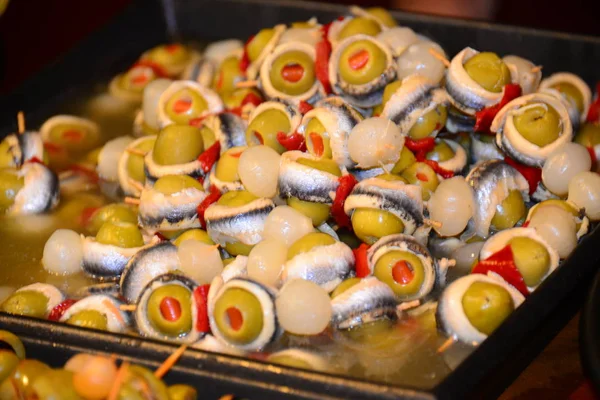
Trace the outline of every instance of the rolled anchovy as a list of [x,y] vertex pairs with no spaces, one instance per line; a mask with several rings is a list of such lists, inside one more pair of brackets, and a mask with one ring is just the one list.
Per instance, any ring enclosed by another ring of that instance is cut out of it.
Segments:
[[[375,38],[364,34],[358,34],[345,39],[335,46],[331,55],[329,63],[329,79],[331,83],[333,92],[341,97],[354,106],[369,108],[381,103],[384,87],[395,78],[396,74],[391,50],[385,43],[381,42]],[[386,67],[382,73],[372,81],[368,83],[360,85],[351,84],[344,81],[341,77],[338,67],[342,53],[348,46],[357,41],[363,40],[370,41],[385,53],[386,57]]]
[[190,162],[181,164],[171,165],[161,165],[155,162],[153,156],[153,151],[149,151],[144,158],[144,170],[146,178],[146,186],[152,186],[158,179],[167,175],[187,175],[196,179],[205,177],[206,173],[204,172],[202,163],[196,159]]
[[332,309],[332,324],[338,329],[349,329],[385,318],[394,319],[397,317],[396,310],[397,303],[395,294],[389,286],[374,277],[367,277],[332,299],[331,303]]
[[88,237],[82,238],[83,250],[82,270],[88,275],[96,279],[110,281],[117,280],[123,271],[130,259],[139,251],[144,247],[122,248],[114,245],[99,243],[94,238]]
[[[193,343],[200,339],[203,334],[196,329],[196,323],[198,318],[197,307],[198,307],[193,293],[198,285],[195,281],[185,276],[171,273],[167,273],[158,276],[152,280],[142,289],[134,315],[135,326],[140,334],[147,337],[164,340],[170,340],[182,343]],[[190,331],[178,336],[167,335],[159,331],[150,321],[148,314],[148,303],[151,295],[156,290],[165,285],[178,285],[183,287],[190,291],[191,309],[181,309],[182,316],[185,313],[190,313],[192,322]]]
[[504,160],[504,155],[501,150],[497,147],[495,142],[488,142],[481,140],[479,135],[473,134],[471,137],[471,151],[472,161],[474,164],[485,161],[492,160]]
[[37,214],[51,210],[57,206],[59,199],[59,182],[56,174],[44,165],[36,162],[37,163],[26,163],[17,171],[17,175],[24,178],[24,185],[17,193],[14,199],[14,203],[7,211],[7,215],[18,215]]
[[204,216],[207,224],[207,230],[211,238],[217,243],[224,245],[229,242],[238,241],[247,245],[252,245],[256,244],[262,240],[262,233],[264,226],[265,219],[275,206],[271,199],[263,198],[259,198],[245,205],[237,207],[233,207],[215,204],[211,205],[206,211]]
[[[403,134],[408,135],[409,131],[422,116],[439,106],[448,104],[448,97],[445,91],[432,83],[426,78],[419,75],[411,75],[402,80],[402,84],[386,103],[381,116],[389,119],[396,123]],[[435,136],[443,127],[441,126],[432,132],[431,136]]]
[[[248,124],[251,124],[254,119],[264,112],[270,110],[278,110],[285,114],[290,125],[290,133],[294,133],[302,121],[302,115],[299,110],[297,105],[288,99],[277,97],[262,103],[252,110],[249,117]],[[257,139],[254,143],[246,143],[249,145],[258,145],[260,144]],[[243,145],[246,145],[245,141]]]
[[354,256],[352,250],[344,242],[337,242],[330,245],[313,247],[310,251],[299,254],[285,263],[281,278],[283,283],[298,278],[310,281],[317,284],[330,293],[349,275],[351,269],[354,264]]
[[502,60],[507,66],[511,73],[511,80],[518,83],[521,87],[524,95],[536,92],[540,84],[542,73],[540,69],[535,69],[535,64],[528,60],[514,55],[503,56]]
[[59,289],[52,285],[44,283],[34,283],[17,289],[15,293],[21,292],[32,291],[40,293],[46,297],[47,301],[45,316],[49,315],[52,310],[55,307],[65,300],[65,296]]
[[377,178],[371,178],[359,182],[354,188],[344,203],[344,211],[350,216],[354,210],[360,208],[367,208],[384,210],[389,212],[400,218],[404,225],[405,229],[404,233],[411,234],[423,223],[423,208],[422,193],[420,187],[416,185],[409,185],[399,181],[387,181]]
[[119,184],[124,194],[129,196],[140,197],[141,191],[138,185],[143,185],[144,182],[137,182],[140,184],[133,183],[128,170],[128,165],[130,158],[133,155],[127,150],[133,149],[145,142],[155,140],[154,136],[144,136],[137,139],[128,145],[121,155],[118,162],[118,178]]
[[203,120],[202,124],[214,132],[215,138],[219,141],[221,154],[233,147],[246,146],[246,139],[245,135],[247,127],[247,123],[240,117],[235,114],[227,112],[209,116]]
[[136,303],[144,287],[153,279],[158,276],[175,270],[179,268],[179,258],[177,252],[177,247],[170,242],[165,241],[143,249],[135,254],[128,262],[121,276],[119,285],[120,289],[120,294],[130,303]]
[[[210,292],[208,298],[208,311],[211,330],[214,336],[221,341],[227,344],[246,351],[258,351],[262,349],[267,345],[275,340],[282,332],[278,322],[275,307],[275,300],[276,292],[272,289],[257,282],[249,279],[237,277],[239,278],[234,278],[223,284],[211,284]],[[226,338],[221,332],[215,320],[215,305],[218,300],[228,289],[241,289],[249,292],[254,295],[261,305],[263,320],[263,326],[259,335],[252,341],[246,344],[234,343]]]
[[73,316],[82,311],[92,310],[100,313],[106,317],[108,332],[121,333],[126,331],[130,324],[130,318],[127,312],[120,310],[120,306],[124,304],[122,301],[112,296],[101,294],[97,294],[86,297],[78,301],[66,310],[64,314],[60,317],[60,322],[67,322]]
[[196,82],[187,80],[189,81],[177,80],[179,81],[173,81],[161,95],[158,102],[158,119],[160,128],[164,128],[164,127],[175,123],[169,116],[166,110],[166,106],[171,97],[181,90],[186,89],[193,91],[202,97],[205,101],[207,105],[207,109],[202,114],[197,117],[201,118],[210,114],[215,114],[223,111],[223,104],[221,99],[217,93],[207,87],[203,86]]
[[488,237],[492,218],[496,211],[496,207],[508,196],[511,190],[519,190],[523,197],[524,201],[529,201],[529,185],[527,181],[516,169],[500,160],[489,160],[475,166],[465,178],[468,184],[473,188],[476,208],[475,206],[473,219],[469,223],[468,230],[483,238]]
[[207,195],[205,192],[196,188],[187,188],[177,193],[170,195],[166,195],[151,188],[145,188],[140,195],[139,213],[138,217],[140,225],[146,229],[159,231],[164,230],[169,231],[196,228],[200,228],[200,223],[198,219],[197,208]]
[[436,139],[436,142],[443,141],[454,151],[454,155],[451,159],[444,161],[438,161],[438,166],[445,170],[454,172],[456,174],[461,172],[466,167],[467,163],[467,153],[461,145],[455,141],[447,139]]
[[118,282],[106,282],[82,287],[77,290],[74,295],[75,298],[79,299],[93,295],[99,295],[97,294],[107,295],[114,296],[112,297],[118,296],[119,292],[119,287]]
[[[581,93],[583,102],[583,109],[581,112],[577,109],[576,105],[569,100],[567,100],[573,107],[577,113],[580,123],[584,123],[592,100],[592,94],[588,85],[578,76],[572,73],[566,72],[560,72],[551,75],[541,81],[539,88],[542,91],[553,88],[561,83],[566,83],[575,87]],[[561,97],[565,98],[567,97],[561,94]]]
[[318,158],[299,151],[290,151],[285,153],[281,156],[279,176],[279,184],[280,196],[284,199],[294,197],[304,201],[314,202],[328,204],[332,204],[333,201],[331,193],[335,193],[339,184],[338,176],[298,163],[297,160],[301,158],[313,159],[317,160]]
[[230,191],[240,191],[246,189],[240,180],[232,181],[234,182],[220,180],[216,175],[216,163],[211,170],[209,177],[209,185],[213,185],[223,194]]
[[446,128],[449,132],[453,133],[466,132],[474,132],[475,122],[477,121],[472,116],[466,115],[456,110],[451,106],[448,111],[447,119],[446,124]]
[[32,159],[43,160],[44,154],[44,146],[40,133],[33,131],[27,131],[19,134],[11,134],[5,137],[2,142],[7,143],[7,152],[10,157],[11,161],[9,166],[19,168],[27,161]]
[[261,69],[263,62],[267,59],[268,55],[272,53],[282,35],[286,30],[286,26],[283,24],[277,24],[273,29],[273,35],[269,41],[265,45],[257,59],[251,62],[248,66],[246,73],[247,78],[250,80],[256,79]]

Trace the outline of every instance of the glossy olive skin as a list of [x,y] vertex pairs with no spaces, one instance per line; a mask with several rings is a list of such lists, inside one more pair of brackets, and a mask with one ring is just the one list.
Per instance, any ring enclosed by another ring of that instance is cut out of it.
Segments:
[[204,145],[201,133],[196,127],[191,126],[169,125],[160,131],[154,144],[152,157],[157,164],[162,165],[173,165],[184,164],[195,160],[204,150]]
[[329,218],[331,206],[329,204],[319,203],[304,201],[294,197],[291,197],[286,200],[288,206],[292,207],[297,211],[308,217],[312,219],[313,226],[318,226],[325,222]]
[[375,36],[381,32],[381,28],[378,23],[371,19],[362,17],[356,17],[358,18],[353,18],[346,23],[339,33],[337,39],[342,40],[348,37],[353,36],[359,34],[365,34],[371,36]]
[[[401,251],[395,250],[387,253],[380,258],[375,265],[374,274],[377,278],[388,285],[399,298],[414,296],[421,290],[425,277],[425,270],[422,262],[416,254],[406,251]],[[400,269],[398,273],[396,272],[400,266],[406,270]]]
[[309,54],[302,51],[291,50],[278,56],[273,62],[269,75],[271,83],[276,90],[290,96],[299,96],[309,91],[313,86],[316,80],[314,65],[314,61]]
[[[185,286],[174,284],[167,284],[158,288],[153,291],[148,299],[147,306],[147,316],[153,327],[163,334],[172,337],[176,337],[184,335],[190,332],[192,328],[192,316],[191,311],[192,307],[191,296],[191,292]],[[167,297],[171,304],[175,303],[177,310],[174,312],[163,314],[164,301]]]
[[436,173],[429,165],[422,162],[415,162],[407,167],[402,173],[401,176],[407,180],[411,184],[417,185],[421,187],[423,200],[427,201],[440,183]]
[[[229,288],[215,301],[214,315],[215,321],[221,333],[226,337],[228,341],[239,344],[248,344],[255,340],[260,334],[263,328],[263,312],[261,304],[254,294],[246,290],[238,288]],[[236,320],[232,319],[235,314]]]
[[385,53],[379,46],[368,40],[360,40],[350,44],[342,51],[338,65],[340,77],[346,82],[353,85],[361,85],[369,83],[380,76],[385,70],[387,63],[387,58]]
[[24,177],[18,175],[17,169],[8,168],[0,170],[0,213],[4,213],[6,211],[14,204],[17,194],[24,186]]
[[525,218],[526,214],[526,207],[521,193],[517,190],[512,190],[507,197],[496,207],[496,211],[491,221],[491,227],[495,230],[501,230],[514,227],[518,222]]
[[302,237],[295,242],[290,246],[288,250],[288,254],[287,258],[290,260],[297,256],[297,255],[311,251],[315,247],[331,245],[336,243],[335,239],[329,235],[321,232],[311,232]]
[[67,324],[84,328],[101,330],[106,331],[108,330],[108,321],[106,315],[96,310],[82,310],[78,312],[73,314],[66,322]]
[[188,385],[182,384],[176,384],[168,387],[169,400],[198,400],[198,395],[197,390],[193,387]]
[[530,108],[519,114],[514,116],[513,122],[520,135],[530,142],[540,147],[546,146],[552,143],[558,139],[560,135],[562,125],[560,117],[557,112],[552,106],[545,104],[540,105]]
[[470,323],[478,330],[486,335],[490,335],[510,314],[514,309],[514,303],[512,298],[506,289],[498,285],[486,282],[474,282],[465,292],[461,300],[464,311]]
[[507,66],[495,53],[487,52],[482,52],[475,55],[464,64],[464,69],[471,78],[485,89],[492,92],[499,93],[503,90],[503,87],[511,82],[511,77],[510,72]]
[[181,126],[188,125],[190,121],[203,115],[208,109],[208,103],[204,97],[199,93],[189,88],[183,88],[172,95],[165,105],[165,112],[172,121]]
[[332,299],[338,296],[344,292],[357,284],[361,281],[361,278],[353,277],[355,278],[349,278],[341,282],[333,291],[330,295]]
[[271,41],[275,34],[275,30],[272,28],[266,28],[259,31],[250,41],[246,47],[247,54],[250,61],[252,62],[257,60],[266,46]]
[[103,244],[116,246],[122,248],[131,248],[140,247],[144,245],[143,237],[136,224],[121,222],[112,222],[108,221],[101,226],[96,236],[96,241]]
[[543,244],[531,238],[522,236],[517,236],[508,242],[512,251],[515,264],[517,268],[523,277],[525,284],[529,287],[534,287],[540,284],[544,278],[548,273],[550,269],[550,254]]
[[382,237],[393,234],[402,233],[405,227],[401,219],[388,211],[368,208],[358,208],[352,212],[351,220],[355,235],[365,243],[369,244],[373,244]]
[[290,121],[288,117],[283,111],[275,109],[269,109],[264,111],[251,120],[246,131],[246,141],[250,146],[263,144],[272,148],[281,154],[287,150],[277,141],[277,136],[278,132],[282,132],[289,133],[291,129]]
[[19,315],[37,318],[45,318],[48,311],[47,309],[48,305],[48,299],[45,295],[38,291],[28,290],[21,291],[17,291],[7,298],[0,306],[0,311],[15,315]]
[[583,112],[584,104],[583,94],[581,92],[576,86],[570,83],[564,82],[560,82],[552,87],[560,92],[569,102],[575,106],[580,113]]

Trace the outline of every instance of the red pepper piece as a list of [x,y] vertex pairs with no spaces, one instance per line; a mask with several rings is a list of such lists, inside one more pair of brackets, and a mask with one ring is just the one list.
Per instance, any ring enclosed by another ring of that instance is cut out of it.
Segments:
[[416,174],[416,178],[420,181],[424,182],[428,182],[429,180],[427,175],[423,173],[419,172],[417,173]]
[[329,59],[331,54],[332,48],[331,44],[327,38],[329,29],[332,24],[326,24],[321,28],[322,38],[315,46],[316,55],[315,62],[315,75],[320,82],[326,94],[332,93],[328,70],[329,68]]
[[405,285],[411,282],[414,278],[414,272],[406,261],[403,260],[396,263],[392,269],[392,276],[395,282],[400,284]]
[[290,64],[283,67],[281,71],[281,75],[284,80],[288,82],[295,83],[299,81],[304,75],[304,68],[299,64]]
[[190,119],[189,124],[191,126],[199,127],[202,123],[204,119],[205,119],[212,114],[208,114],[201,117],[195,118]]
[[364,68],[367,63],[368,63],[369,59],[369,52],[365,50],[361,50],[350,56],[348,60],[350,68],[355,71]]
[[295,131],[292,135],[288,135],[284,132],[278,132],[276,137],[278,142],[288,151],[298,150],[302,151],[306,151],[306,145],[304,136]]
[[40,164],[45,165],[45,163],[37,157],[35,156],[25,161],[31,163],[36,163]]
[[541,180],[542,172],[541,168],[527,166],[520,163],[507,156],[504,159],[505,162],[515,168],[519,172],[520,172],[527,181],[529,185],[529,194],[532,195],[536,190],[538,185]]
[[435,139],[432,137],[428,137],[420,139],[414,139],[407,137],[404,144],[408,149],[414,153],[421,152],[426,153],[434,149],[435,145]]
[[247,104],[252,104],[256,106],[260,105],[263,101],[263,100],[260,96],[253,92],[250,92],[246,94],[246,95],[243,99],[240,105],[242,107],[246,105]]
[[197,212],[199,220],[203,229],[206,229],[206,222],[204,216],[205,211],[209,206],[218,201],[221,196],[220,191],[213,185],[210,186],[210,192],[201,203],[197,206]]
[[323,138],[318,134],[314,132],[310,132],[308,136],[310,139],[312,143],[312,147],[315,154],[319,157],[323,156],[324,149],[324,145]]
[[445,179],[448,179],[454,176],[454,172],[449,170],[447,170],[439,166],[439,163],[433,160],[423,160],[423,162],[430,166],[434,171]]
[[355,249],[353,249],[353,253],[355,258],[355,269],[356,277],[363,278],[369,276],[371,273],[368,263],[367,256],[367,250],[371,247],[365,243],[361,243],[359,247]]
[[176,321],[181,317],[181,305],[179,301],[173,297],[167,296],[162,299],[159,306],[160,312],[164,319],[171,322]]
[[181,114],[186,112],[191,108],[192,104],[191,100],[183,99],[178,99],[180,100],[176,100],[173,106],[173,111],[177,114]]
[[71,306],[77,302],[77,300],[71,299],[67,299],[65,300],[54,307],[49,314],[48,319],[48,320],[55,321],[59,321],[60,319],[63,315]]
[[244,48],[243,53],[239,63],[239,67],[241,71],[245,73],[247,69],[250,64],[250,60],[248,54],[247,48],[250,42],[254,39],[255,35],[251,35],[248,39],[245,44],[243,50]]
[[596,98],[592,103],[589,108],[587,116],[586,121],[590,123],[599,123],[600,125],[600,83],[599,81],[596,85]]
[[156,76],[163,78],[168,77],[169,75],[162,66],[156,63],[149,60],[139,60],[130,68],[132,69],[138,67],[147,67],[151,68]]
[[153,235],[156,236],[161,242],[168,241],[170,240],[162,234],[163,233],[157,232]]
[[195,288],[193,294],[197,309],[197,315],[196,328],[199,332],[208,333],[210,332],[210,329],[208,313],[208,301],[207,301],[210,285],[201,285]]
[[523,228],[525,228],[529,226],[530,222],[531,221],[525,221],[522,225]]
[[313,106],[305,101],[300,101],[299,104],[299,110],[302,114],[306,114],[309,111],[313,109]]
[[516,267],[512,250],[509,244],[486,259],[481,261],[473,268],[472,273],[477,273],[486,275],[490,271],[499,275],[508,283],[514,287],[526,297],[530,294],[525,283],[522,275]]
[[219,157],[220,153],[221,146],[219,141],[217,141],[207,149],[198,157],[198,161],[200,162],[203,173],[208,173]]
[[73,142],[80,142],[83,138],[84,134],[80,130],[74,129],[70,129],[65,131],[61,135],[63,139]]
[[504,86],[504,93],[502,99],[498,104],[488,107],[487,107],[475,113],[476,121],[474,128],[475,132],[481,132],[490,134],[490,127],[493,120],[496,115],[507,103],[520,96],[521,96],[522,92],[520,85],[516,84],[509,84]]
[[237,331],[241,329],[244,323],[244,319],[242,314],[238,308],[234,307],[230,307],[226,309],[227,316],[229,321],[229,324],[234,331]]
[[339,183],[331,209],[331,213],[339,227],[344,227],[352,230],[351,218],[344,212],[344,202],[358,182],[354,176],[350,174],[346,174],[338,179]]

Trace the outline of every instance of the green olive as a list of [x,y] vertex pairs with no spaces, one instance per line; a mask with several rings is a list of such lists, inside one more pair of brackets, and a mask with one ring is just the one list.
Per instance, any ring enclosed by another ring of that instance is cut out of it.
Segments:
[[34,395],[34,398],[38,400],[82,400],[82,397],[79,396],[76,391],[73,382],[73,372],[62,369],[51,369],[36,377],[36,378],[31,385],[31,389]]
[[341,171],[339,167],[335,161],[328,159],[323,159],[315,160],[307,158],[300,158],[295,161],[302,165],[328,173],[336,176],[341,178]]
[[262,96],[260,92],[253,88],[239,88],[241,89],[236,89],[228,93],[222,94],[224,104],[226,108],[231,109],[241,106],[244,99],[250,94],[252,94],[258,98],[262,100]]
[[401,151],[400,156],[398,160],[394,166],[391,171],[392,174],[400,174],[410,166],[416,162],[416,158],[414,154],[410,150],[404,146]]
[[216,300],[214,308],[214,317],[217,327],[226,339],[237,344],[246,344],[250,343],[258,337],[263,328],[263,312],[261,304],[255,295],[246,290],[238,288],[229,288]]
[[485,282],[473,282],[464,293],[461,301],[463,309],[470,323],[479,331],[489,336],[514,310],[514,302],[509,292],[501,286],[496,284]]
[[293,208],[297,211],[308,217],[312,220],[314,226],[318,226],[325,222],[329,218],[331,206],[328,204],[311,202],[307,201],[301,200],[295,197],[291,197],[286,200],[287,205]]
[[30,399],[35,398],[32,386],[36,379],[51,370],[49,366],[37,360],[29,359],[20,361],[10,380],[13,386],[20,395],[22,397],[11,397],[11,399],[20,398]]
[[584,110],[584,102],[583,95],[579,89],[574,85],[570,83],[565,82],[561,82],[551,87],[557,90],[564,96],[574,105],[575,105],[577,109],[581,114]]
[[209,148],[216,142],[216,137],[214,131],[205,125],[204,124],[199,127],[200,133],[202,137],[203,143],[204,148],[208,149]]
[[351,219],[354,231],[357,237],[367,244],[373,244],[382,237],[393,234],[404,232],[404,224],[398,217],[388,211],[368,208],[359,208],[353,211]]
[[[127,163],[126,167],[128,176],[138,182],[143,183],[145,182],[144,161],[144,156],[132,153],[128,155]],[[140,151],[146,153],[153,149],[156,138],[154,137],[149,137],[134,147],[135,149]]]
[[386,55],[382,49],[374,43],[368,40],[359,40],[348,45],[341,53],[338,66],[341,78],[347,83],[355,85],[361,85],[369,83],[381,75],[385,71],[387,59]]
[[393,16],[385,9],[381,7],[372,7],[365,10],[376,18],[382,23],[386,26],[391,28],[392,27],[397,26],[397,23]]
[[373,272],[377,278],[388,285],[394,292],[400,298],[413,296],[417,294],[423,285],[425,274],[424,267],[421,260],[416,254],[406,251],[393,250],[385,254],[378,259]]
[[19,337],[8,331],[4,330],[0,330],[0,341],[9,346],[13,353],[20,359],[25,359],[26,355],[25,349],[23,344]]
[[165,112],[171,120],[177,124],[184,125],[188,125],[191,120],[198,118],[205,112],[208,110],[208,104],[205,98],[199,93],[189,88],[183,88],[173,94],[166,103],[165,108]]
[[173,337],[177,337],[188,333],[192,328],[192,309],[191,294],[190,290],[183,286],[175,284],[167,284],[158,288],[151,293],[147,303],[147,307],[148,319],[154,328],[163,334]]
[[48,137],[49,142],[60,146],[69,151],[83,151],[90,150],[98,144],[98,136],[94,133],[85,125],[77,123],[61,123],[55,125],[50,131]]
[[592,148],[600,144],[600,124],[585,123],[575,137],[574,141],[588,148]]
[[136,397],[124,397],[124,389],[126,394],[137,393],[142,396],[138,397],[143,400],[169,400],[169,396],[167,386],[159,378],[155,377],[153,372],[144,367],[136,365],[131,365],[127,370],[127,374],[119,394],[118,400],[128,400],[139,399]]
[[150,50],[148,52],[145,56],[152,61],[156,62],[157,64],[165,66],[182,64],[187,61],[190,56],[188,49],[184,46],[175,42],[174,44],[169,44],[157,46]]
[[315,247],[332,245],[336,243],[336,240],[331,236],[325,233],[319,232],[311,232],[302,237],[295,242],[289,247],[288,252],[287,259],[290,260],[297,256],[297,255],[311,251]]
[[6,168],[1,170],[0,171],[0,212],[4,212],[10,208],[14,204],[15,198],[18,193],[24,186],[24,178],[18,175],[17,170],[10,168]]
[[0,383],[6,379],[13,374],[18,365],[20,360],[15,353],[7,350],[0,350]]
[[329,135],[321,122],[316,117],[310,119],[306,126],[305,131],[306,143],[308,151],[311,155],[319,157],[328,158],[328,159],[332,157],[332,152]]
[[39,318],[45,318],[47,314],[48,299],[41,291],[27,290],[21,290],[23,291],[18,291],[9,296],[0,306],[0,311],[1,311],[11,314]]
[[554,108],[549,105],[542,105],[540,104],[514,116],[513,120],[515,127],[521,135],[528,141],[540,147],[543,147],[555,141],[559,137],[561,130],[561,121],[560,117]]
[[215,174],[218,179],[222,181],[229,182],[233,182],[241,180],[238,174],[238,166],[240,157],[242,152],[248,147],[242,146],[240,147],[234,147],[229,149],[224,153],[221,156],[216,165]]
[[442,162],[447,161],[451,159],[455,156],[454,150],[449,146],[447,142],[443,140],[439,140],[435,145],[433,150],[427,153],[425,157],[429,160],[432,160],[438,162]]
[[387,181],[400,181],[406,184],[409,183],[404,178],[398,175],[396,175],[392,173],[387,173],[387,172],[376,176],[375,178]]
[[248,256],[250,252],[254,246],[253,245],[249,245],[239,242],[229,242],[225,244],[224,249],[230,254],[234,256],[240,255],[244,256]]
[[241,207],[259,198],[244,189],[243,191],[231,191],[226,193],[221,196],[217,202],[217,204],[232,207]]
[[305,369],[313,369],[311,365],[307,362],[303,360],[293,356],[284,354],[282,355],[275,354],[268,357],[267,361],[276,364],[283,365],[296,368]]
[[469,76],[476,82],[485,89],[491,92],[499,93],[503,90],[504,86],[511,82],[511,77],[509,69],[503,61],[499,58],[497,54],[490,52],[482,52],[473,56],[464,64],[464,68]]
[[146,67],[135,67],[130,69],[126,72],[118,76],[116,81],[119,87],[124,90],[140,94],[143,93],[144,88],[156,77],[153,72],[149,72]]
[[88,309],[90,310],[82,310],[75,313],[67,319],[66,323],[70,325],[91,329],[94,329],[108,331],[108,323],[106,315],[96,310]]
[[295,21],[297,22],[292,22],[290,25],[292,28],[305,29],[315,28],[316,25],[311,21]]
[[361,17],[356,17],[358,18],[353,18],[346,22],[343,27],[340,31],[337,38],[338,40],[342,40],[348,37],[353,36],[359,34],[363,34],[371,36],[376,36],[381,32],[381,28],[379,24],[375,21],[373,19]]
[[420,186],[422,191],[422,197],[424,201],[428,200],[439,184],[439,180],[435,171],[427,164],[420,162],[416,162],[407,167],[402,173],[402,175],[410,184],[414,184]]
[[275,109],[268,109],[261,113],[251,120],[246,131],[246,140],[249,145],[256,145],[263,144],[272,148],[281,154],[287,150],[277,141],[277,133],[280,132],[289,133],[291,129],[290,121],[287,115],[282,111]]
[[509,194],[500,204],[496,206],[496,211],[491,221],[491,226],[493,229],[498,231],[514,227],[517,223],[525,217],[526,213],[526,207],[521,193],[517,190],[512,190]]
[[169,400],[198,400],[198,395],[197,390],[193,387],[189,385],[181,384],[174,384],[176,385],[169,386],[168,389]]
[[240,60],[235,56],[229,56],[223,60],[218,70],[215,75],[213,83],[213,88],[220,94],[229,92],[235,89],[236,82],[246,79],[240,68]]
[[156,163],[160,165],[175,165],[187,163],[196,160],[199,155],[204,151],[202,136],[197,128],[192,126],[170,125],[160,131],[153,148],[153,158]]
[[341,282],[333,291],[330,295],[332,299],[336,297],[357,284],[361,281],[361,278],[353,277],[355,278],[349,278]]
[[439,105],[434,109],[429,111],[417,119],[416,123],[411,128],[409,132],[409,136],[414,139],[421,139],[430,136],[434,132],[438,131],[445,126],[447,119],[447,108],[443,105]]
[[102,225],[106,222],[124,222],[133,224],[137,224],[138,220],[137,215],[137,211],[132,207],[123,203],[114,203],[102,207],[93,212],[93,213],[89,219],[86,228],[91,234],[96,235]]
[[275,29],[271,28],[266,28],[259,31],[246,46],[246,49],[249,60],[252,62],[256,61],[259,57],[264,49],[274,36],[275,34]]
[[178,246],[182,243],[187,240],[194,240],[211,245],[215,244],[206,231],[199,229],[191,229],[184,232],[177,237],[173,242],[174,245]]
[[13,168],[17,166],[13,157],[11,150],[11,145],[5,138],[0,144],[0,168]]
[[510,246],[513,254],[515,265],[523,277],[525,284],[529,287],[537,286],[547,274],[550,268],[550,254],[543,244],[531,238],[522,236],[512,238],[508,243]]
[[157,232],[159,233],[167,239],[170,240],[177,238],[183,231],[181,230],[175,230],[173,231],[161,231]]
[[135,224],[124,222],[116,222],[106,221],[100,228],[96,236],[96,241],[103,244],[116,246],[122,248],[129,248],[140,247],[144,245],[142,234]]
[[296,51],[292,50],[279,55],[273,62],[269,75],[271,83],[276,90],[291,96],[297,96],[307,92],[312,88],[316,80],[314,68],[314,61],[309,54],[302,51]]
[[181,192],[186,189],[196,189],[200,191],[204,191],[202,184],[198,180],[186,175],[165,175],[156,181],[153,187],[154,190],[168,196]]
[[159,131],[158,129],[148,125],[144,120],[141,125],[141,132],[142,136],[154,136],[158,135]]

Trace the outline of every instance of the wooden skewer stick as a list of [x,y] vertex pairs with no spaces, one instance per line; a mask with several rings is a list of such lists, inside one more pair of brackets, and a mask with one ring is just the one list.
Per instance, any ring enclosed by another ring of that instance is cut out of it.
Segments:
[[237,82],[235,85],[235,86],[237,89],[242,88],[253,88],[258,86],[258,81],[256,80],[248,80],[246,81]]
[[442,353],[452,346],[454,344],[455,340],[453,337],[449,337],[437,350],[437,354]]
[[144,157],[147,155],[147,152],[145,152],[139,149],[133,148],[130,148],[126,149],[126,151],[127,153]]
[[448,68],[450,67],[450,61],[442,54],[441,54],[434,49],[432,48],[431,48],[428,50],[431,55],[440,61]]
[[137,307],[137,305],[133,304],[122,304],[124,305],[120,305],[119,308],[122,311],[135,311]]
[[23,111],[19,111],[17,115],[18,128],[18,132],[21,134],[25,132],[25,120]]
[[129,362],[125,361],[121,365],[118,371],[108,396],[108,400],[115,400],[118,398],[119,392],[128,370],[129,366]]
[[543,68],[542,64],[537,66],[533,66],[535,67],[531,68],[531,73],[535,73],[540,72]]
[[130,178],[129,177],[128,181],[130,185],[137,189],[141,191],[144,189],[144,185],[134,179]]
[[188,347],[187,344],[183,344],[160,365],[158,369],[154,372],[154,376],[160,379],[167,373],[178,360]]
[[423,219],[424,224],[435,228],[440,229],[443,225],[441,222],[433,220],[426,218]]
[[415,300],[411,301],[405,302],[399,304],[397,307],[397,309],[402,311],[413,308],[417,307],[421,304],[420,300]]
[[59,181],[62,181],[70,178],[78,174],[73,170],[67,170],[65,171],[64,171],[59,174]]
[[138,205],[140,204],[140,200],[136,198],[129,197],[125,197],[124,202],[127,204]]

